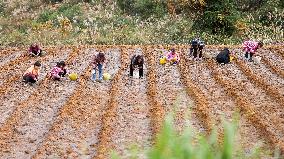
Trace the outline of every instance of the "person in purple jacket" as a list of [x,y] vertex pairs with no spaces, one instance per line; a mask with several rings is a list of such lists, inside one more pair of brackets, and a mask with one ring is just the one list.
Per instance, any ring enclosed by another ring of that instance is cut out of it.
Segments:
[[42,56],[43,54],[42,48],[41,50],[39,46],[39,45],[35,43],[34,43],[30,46],[29,50],[29,54],[34,57],[35,56]]

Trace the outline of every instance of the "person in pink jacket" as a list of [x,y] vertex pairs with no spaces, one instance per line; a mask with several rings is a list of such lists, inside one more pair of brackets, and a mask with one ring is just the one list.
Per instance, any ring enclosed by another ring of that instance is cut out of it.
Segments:
[[167,61],[168,61],[172,64],[178,64],[180,60],[179,54],[177,53],[176,53],[174,48],[172,48],[168,54],[166,56]]
[[256,53],[257,49],[261,48],[263,45],[264,44],[260,41],[257,42],[248,40],[246,41],[244,41],[243,44],[243,49],[245,52],[245,58],[249,60],[249,61],[253,61],[252,58],[255,53]]
[[58,62],[56,66],[52,69],[50,73],[51,77],[53,80],[57,80],[60,81],[62,77],[63,77],[67,74],[66,65],[64,61],[60,61],[62,62]]

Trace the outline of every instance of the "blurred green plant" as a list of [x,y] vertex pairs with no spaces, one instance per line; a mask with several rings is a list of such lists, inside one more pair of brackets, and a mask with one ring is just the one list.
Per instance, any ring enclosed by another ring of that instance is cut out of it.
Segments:
[[[142,155],[143,156],[149,159],[208,159],[238,159],[248,158],[250,159],[259,158],[261,153],[263,153],[261,148],[257,147],[251,151],[249,155],[242,151],[239,150],[240,147],[237,147],[235,143],[235,136],[237,131],[238,123],[238,118],[237,117],[231,122],[224,122],[224,126],[223,139],[221,143],[215,130],[211,133],[211,135],[206,137],[201,134],[197,134],[193,133],[193,129],[189,128],[186,129],[182,132],[178,132],[174,127],[174,120],[173,115],[168,115],[159,134],[158,134],[154,145],[145,152],[142,150],[134,146],[130,149],[130,154],[128,158],[135,159]],[[115,152],[111,152],[112,159],[118,159],[123,158]]]

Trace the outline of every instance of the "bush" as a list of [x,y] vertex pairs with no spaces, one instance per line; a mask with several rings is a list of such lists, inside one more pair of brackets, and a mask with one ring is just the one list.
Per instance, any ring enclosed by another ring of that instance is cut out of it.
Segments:
[[213,1],[208,1],[203,15],[199,17],[198,17],[193,26],[194,29],[201,31],[206,31],[216,35],[217,34],[232,36],[234,32],[236,29],[234,25],[236,21],[239,17],[239,13],[236,8],[236,5],[234,0],[211,0]]
[[128,14],[131,15],[137,15],[143,18],[144,19],[148,18],[152,16],[158,17],[162,17],[163,15],[167,13],[166,6],[166,5],[164,2],[148,0],[117,0],[117,3],[120,8],[123,12]]
[[275,0],[271,1],[269,1],[257,12],[256,16],[257,16],[256,18],[261,25],[267,26],[271,26],[275,25],[278,26],[283,27],[284,23],[284,11],[281,9],[277,9],[277,6],[281,6],[282,1],[277,0],[273,1]]
[[57,9],[59,10],[52,10],[48,9],[43,11],[39,16],[37,20],[37,21],[42,23],[46,22],[50,20],[52,21],[56,20],[58,16],[68,17],[66,18],[71,19],[72,19],[77,16],[81,16],[82,15],[82,11],[80,6],[78,5],[63,4]]
[[4,2],[1,1],[0,4],[0,16],[3,15],[4,15],[5,11],[5,6]]

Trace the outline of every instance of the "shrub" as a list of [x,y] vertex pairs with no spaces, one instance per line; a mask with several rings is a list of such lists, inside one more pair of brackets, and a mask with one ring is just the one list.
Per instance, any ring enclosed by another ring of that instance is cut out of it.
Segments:
[[130,15],[137,15],[143,18],[144,19],[148,18],[152,16],[158,17],[162,17],[163,15],[167,13],[166,10],[166,4],[162,1],[143,0],[117,0],[117,3],[121,10],[126,13]]
[[4,15],[5,11],[5,5],[3,1],[0,1],[0,16],[3,15]]
[[39,16],[37,20],[37,21],[42,23],[46,22],[50,20],[52,21],[56,20],[58,16],[68,17],[66,18],[71,19],[72,19],[77,16],[81,16],[82,15],[82,11],[80,6],[78,5],[63,4],[57,9],[59,10],[52,10],[48,9],[43,11]]
[[203,15],[197,18],[194,25],[193,24],[193,28],[197,30],[201,30],[209,32],[213,34],[220,34],[229,36],[233,35],[233,34],[235,30],[236,29],[234,25],[236,21],[239,17],[239,13],[236,9],[236,5],[234,0],[211,0],[213,1],[208,1]]

